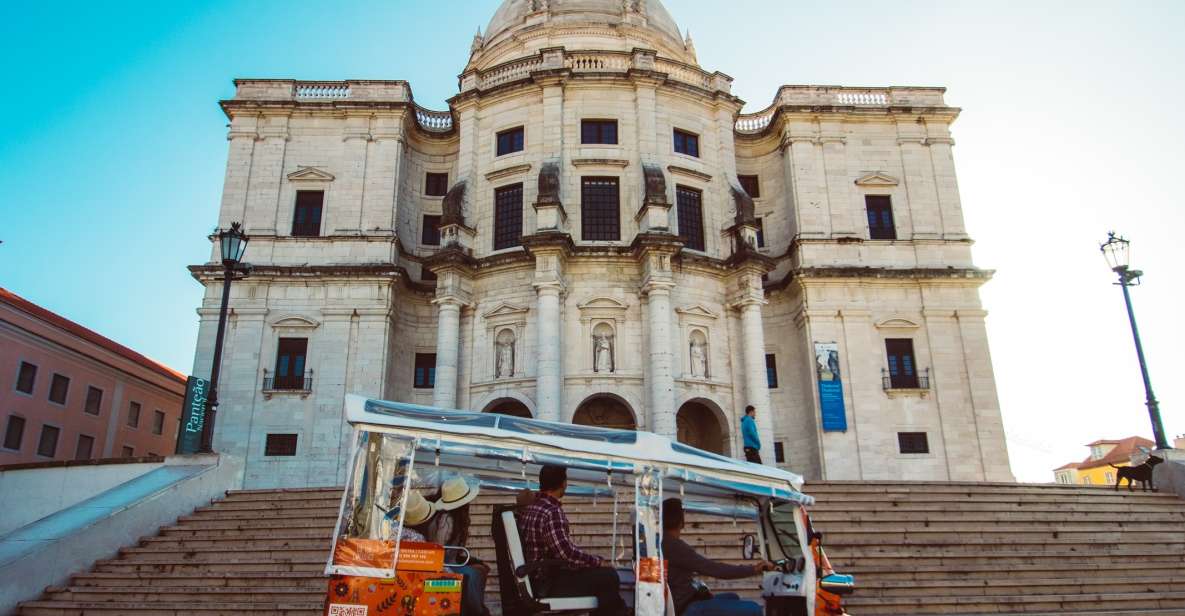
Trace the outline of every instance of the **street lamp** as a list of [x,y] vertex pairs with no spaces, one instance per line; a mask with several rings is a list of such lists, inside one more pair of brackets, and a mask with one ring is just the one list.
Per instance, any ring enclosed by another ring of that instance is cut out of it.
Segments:
[[1109,266],[1118,276],[1119,280],[1118,284],[1122,289],[1146,392],[1146,401],[1157,449],[1162,450],[1169,448],[1167,442],[1157,402],[1153,392],[1128,288],[1139,284],[1143,272],[1129,268],[1130,250],[1130,242],[1110,231],[1107,241],[1100,248]]
[[220,231],[217,235],[219,243],[224,276],[220,311],[208,392],[198,453],[213,453],[212,438],[218,403],[217,398],[218,384],[231,284],[237,275],[242,278],[250,268],[241,262],[249,239],[243,232],[241,223],[234,222],[229,229]]

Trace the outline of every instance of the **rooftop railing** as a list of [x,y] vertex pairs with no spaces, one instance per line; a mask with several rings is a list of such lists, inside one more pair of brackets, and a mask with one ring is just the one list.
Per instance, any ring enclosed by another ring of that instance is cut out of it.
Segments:
[[863,108],[880,108],[900,106],[917,107],[946,107],[943,97],[944,88],[916,87],[858,88],[831,86],[782,86],[773,104],[763,110],[750,114],[743,114],[738,117],[735,127],[738,133],[750,134],[762,132],[769,126],[779,108],[783,106],[829,106]]
[[[412,101],[410,88],[405,81],[352,80],[346,81],[304,81],[273,79],[245,79],[236,81],[236,100],[243,101],[257,100],[278,101],[284,100],[313,102],[344,101],[387,103],[393,102],[407,103]],[[435,111],[415,105],[415,115],[418,125],[427,132],[446,133],[453,129],[453,119],[451,111]]]
[[617,73],[624,74],[632,70],[641,70],[666,74],[671,80],[710,90],[730,92],[732,79],[721,73],[709,73],[696,66],[658,57],[653,51],[640,49],[629,52],[602,50],[569,51],[560,48],[544,50],[535,55],[510,61],[483,70],[467,72],[461,79],[461,91],[468,91],[473,89],[486,90],[508,83],[530,78],[537,71],[543,71],[567,69],[574,73]]

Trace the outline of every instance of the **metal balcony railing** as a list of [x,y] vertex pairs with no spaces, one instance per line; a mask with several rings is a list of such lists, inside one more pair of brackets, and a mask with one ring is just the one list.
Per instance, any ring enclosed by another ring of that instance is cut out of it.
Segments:
[[288,375],[280,376],[272,374],[265,370],[264,373],[262,389],[266,392],[279,391],[308,392],[312,391],[313,381],[313,372],[311,369],[302,375]]
[[891,374],[889,370],[882,368],[882,382],[884,391],[905,389],[920,390],[930,390],[930,369],[926,368],[918,373],[910,374]]

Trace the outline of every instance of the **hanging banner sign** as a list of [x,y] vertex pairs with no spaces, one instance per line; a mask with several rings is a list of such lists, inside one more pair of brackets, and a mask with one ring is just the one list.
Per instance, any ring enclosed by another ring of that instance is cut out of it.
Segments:
[[209,390],[209,380],[191,376],[187,380],[185,401],[182,410],[181,424],[178,433],[176,453],[182,455],[196,453],[200,447],[201,435],[204,423],[207,399]]
[[823,432],[846,431],[847,425],[837,343],[823,343],[815,342],[815,359]]

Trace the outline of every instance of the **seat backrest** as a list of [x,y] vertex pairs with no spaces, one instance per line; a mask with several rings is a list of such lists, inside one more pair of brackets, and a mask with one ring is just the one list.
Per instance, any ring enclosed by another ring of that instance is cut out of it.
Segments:
[[[503,529],[506,537],[508,551],[513,571],[526,564],[525,558],[514,512],[512,510],[502,512]],[[533,598],[533,590],[528,576],[523,578],[522,582],[529,596]]]

